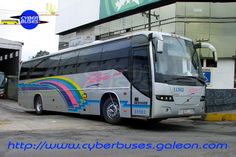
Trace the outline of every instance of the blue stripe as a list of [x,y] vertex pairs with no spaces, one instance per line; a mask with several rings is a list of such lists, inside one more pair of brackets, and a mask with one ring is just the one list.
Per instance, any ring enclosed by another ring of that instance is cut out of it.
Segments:
[[55,89],[49,86],[45,85],[30,84],[18,84],[18,88],[21,90],[50,90]]
[[100,105],[100,101],[98,100],[85,100],[89,103],[99,103]]
[[128,101],[120,101],[120,102],[122,106],[122,107],[127,108],[131,108],[132,105],[132,108],[150,108],[150,105],[148,104],[131,104],[133,105],[129,104],[128,105]]

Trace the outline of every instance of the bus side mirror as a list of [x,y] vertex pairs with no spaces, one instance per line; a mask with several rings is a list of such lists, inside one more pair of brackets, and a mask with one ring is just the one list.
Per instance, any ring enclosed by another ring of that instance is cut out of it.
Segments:
[[198,43],[194,45],[195,49],[203,48],[207,48],[211,50],[212,52],[213,57],[215,62],[217,62],[218,59],[216,49],[212,44],[204,42],[200,42],[202,43]]
[[158,40],[157,47],[156,48],[156,52],[159,53],[163,53],[163,47],[164,45],[162,40]]

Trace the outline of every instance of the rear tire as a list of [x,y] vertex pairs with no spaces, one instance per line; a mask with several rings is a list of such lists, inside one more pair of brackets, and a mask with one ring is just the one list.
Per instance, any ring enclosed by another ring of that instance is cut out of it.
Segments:
[[107,122],[111,124],[119,124],[121,122],[120,111],[120,107],[118,102],[116,98],[112,97],[112,101],[111,98],[108,98],[104,103],[102,107],[103,115],[104,118],[106,122]]
[[37,115],[42,115],[43,113],[43,104],[41,96],[37,96],[35,99],[34,106],[35,104],[35,111]]

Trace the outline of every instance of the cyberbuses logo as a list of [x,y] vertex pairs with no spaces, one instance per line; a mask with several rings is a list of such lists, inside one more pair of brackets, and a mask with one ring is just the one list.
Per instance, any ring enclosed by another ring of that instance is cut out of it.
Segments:
[[35,28],[40,24],[44,24],[48,23],[48,21],[44,21],[40,20],[39,16],[58,16],[57,12],[56,11],[56,7],[55,5],[51,3],[47,3],[46,6],[46,10],[42,11],[42,13],[41,14],[37,14],[36,12],[32,10],[28,10],[24,11],[21,15],[17,15],[9,17],[12,19],[0,19],[0,25],[16,25],[14,26],[20,25],[24,28],[30,30],[34,29]]
[[20,17],[20,23],[23,28],[30,30],[36,28],[40,22],[39,16],[38,15],[35,11],[31,10],[27,10],[23,12]]

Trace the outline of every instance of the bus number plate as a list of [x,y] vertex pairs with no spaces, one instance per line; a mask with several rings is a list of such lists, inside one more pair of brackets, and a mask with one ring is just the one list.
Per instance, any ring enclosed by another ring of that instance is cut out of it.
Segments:
[[179,111],[179,115],[185,115],[194,114],[194,110],[192,109],[184,109]]
[[146,110],[136,109],[134,111],[135,116],[136,115],[146,115]]

